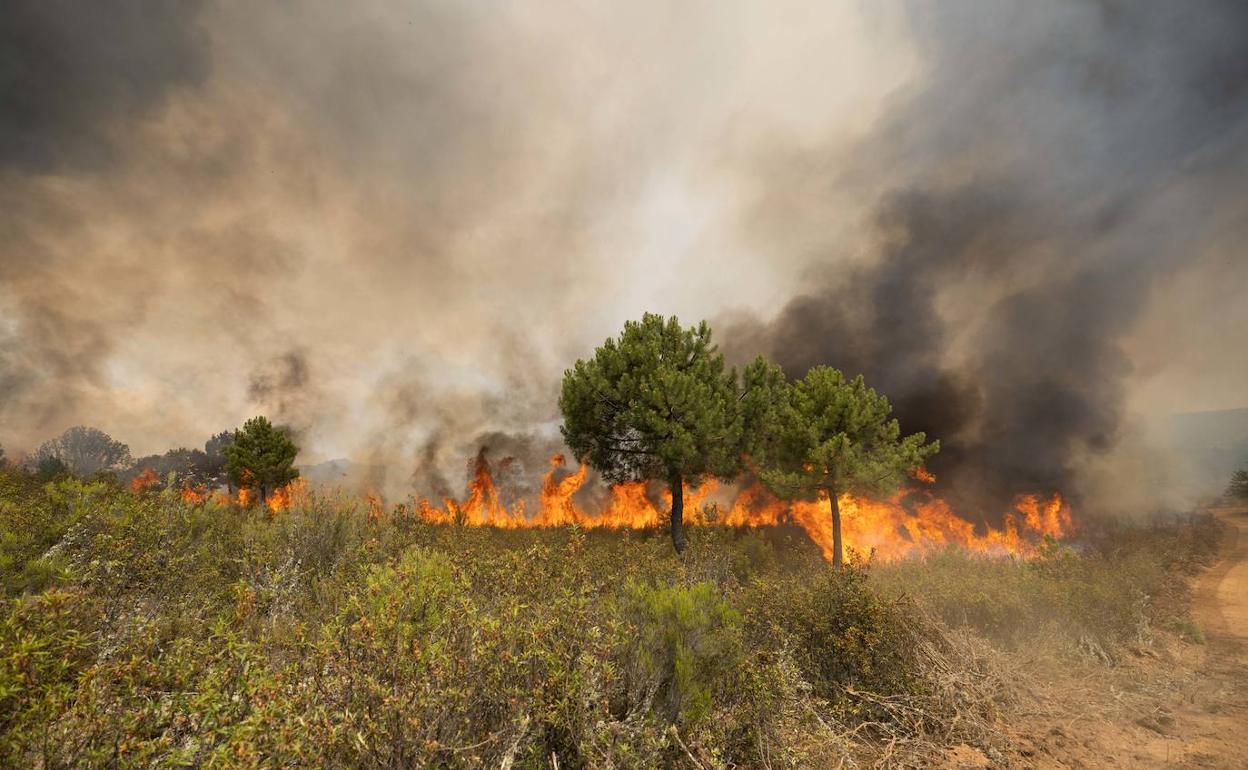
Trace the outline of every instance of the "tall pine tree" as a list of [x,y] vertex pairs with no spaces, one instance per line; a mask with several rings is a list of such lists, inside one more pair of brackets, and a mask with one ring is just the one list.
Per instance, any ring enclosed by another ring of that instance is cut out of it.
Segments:
[[758,399],[742,398],[778,376],[775,370],[760,359],[747,368],[745,390],[713,344],[708,324],[683,329],[677,318],[646,313],[640,321],[628,321],[618,339],[607,339],[589,360],[580,360],[564,374],[560,402],[564,420],[562,435],[577,457],[600,471],[608,481],[662,481],[671,491],[671,534],[674,547],[679,554],[686,546],[683,524],[683,488],[686,483],[695,486],[708,477],[734,477],[740,470],[742,453],[755,411],[750,408]]

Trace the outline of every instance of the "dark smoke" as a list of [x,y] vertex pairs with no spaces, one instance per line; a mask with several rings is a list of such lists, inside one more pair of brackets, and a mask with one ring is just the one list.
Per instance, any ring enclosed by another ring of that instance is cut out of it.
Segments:
[[114,156],[115,142],[124,141],[124,123],[159,105],[171,87],[199,82],[207,72],[208,37],[195,25],[202,4],[196,0],[170,3],[153,0],[122,0],[103,3],[80,3],[69,0],[10,0],[0,15],[0,172],[14,168],[23,172],[52,172],[69,165],[99,169]]
[[[761,349],[796,377],[824,362],[865,378],[892,399],[903,428],[941,438],[943,448],[931,469],[966,502],[999,512],[1016,492],[1031,491],[1079,494],[1086,464],[1116,448],[1124,430],[1126,390],[1134,369],[1122,345],[1152,298],[1172,276],[1197,264],[1207,232],[1215,230],[1217,212],[1229,205],[1248,222],[1248,191],[1243,178],[1248,141],[1248,5],[1232,2],[1106,2],[1077,4],[949,3],[914,5],[914,27],[933,66],[933,78],[879,133],[886,182],[876,218],[878,248],[872,259],[848,268],[814,268],[808,288],[765,322],[737,316],[721,334],[740,360]],[[776,211],[765,181],[760,201],[773,233],[805,226]],[[784,166],[824,173],[817,157],[803,157]],[[802,178],[800,188],[817,188],[817,181]]]
[[[441,470],[441,450],[444,442],[440,435],[435,434],[421,448],[415,459],[415,467],[411,479],[412,488],[420,495],[428,496],[431,500],[439,500],[460,495],[464,485],[453,486]],[[372,487],[378,489],[386,489],[386,479],[384,475],[372,478],[368,481]]]
[[[534,432],[510,433],[498,431],[491,431],[478,435],[475,440],[490,464],[494,480],[504,504],[510,507],[522,499],[532,506],[541,487],[543,477],[550,469],[549,461],[552,455],[563,450],[562,442],[557,434],[540,435]],[[475,464],[468,471],[475,472]]]
[[306,353],[301,350],[290,350],[266,361],[251,374],[248,382],[247,393],[257,410],[290,434],[297,442],[301,441],[323,408],[320,391],[312,375]]

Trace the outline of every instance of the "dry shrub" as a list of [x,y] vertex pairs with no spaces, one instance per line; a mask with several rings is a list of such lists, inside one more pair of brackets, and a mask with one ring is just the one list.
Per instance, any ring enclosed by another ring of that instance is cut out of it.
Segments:
[[[1081,552],[1056,549],[1034,563],[977,560],[949,552],[920,562],[831,570],[799,532],[693,529],[685,558],[675,558],[663,533],[559,530],[502,531],[424,524],[402,514],[376,518],[354,501],[311,495],[274,519],[229,505],[184,502],[172,493],[136,495],[107,484],[60,481],[47,486],[0,485],[4,554],[0,575],[10,593],[0,625],[0,712],[5,766],[41,768],[306,767],[550,768],[554,756],[562,768],[881,767],[921,763],[952,741],[992,750],[1003,743],[996,724],[1024,681],[1000,650],[1026,641],[1012,629],[1046,627],[1060,640],[1086,636],[1107,652],[1147,631],[1165,597],[1210,541],[1207,532],[1179,527],[1093,541]],[[45,523],[31,538],[13,529]]]

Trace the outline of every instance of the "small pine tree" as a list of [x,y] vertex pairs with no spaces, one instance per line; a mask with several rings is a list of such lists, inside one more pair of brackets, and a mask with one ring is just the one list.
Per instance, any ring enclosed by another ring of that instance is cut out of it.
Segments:
[[1232,500],[1240,502],[1248,502],[1248,469],[1242,469],[1234,473],[1226,492],[1226,497]]
[[772,492],[786,499],[816,499],[822,492],[828,499],[833,527],[833,562],[838,568],[843,562],[839,493],[880,494],[895,489],[903,477],[920,467],[925,459],[939,450],[938,442],[926,443],[923,432],[901,438],[897,419],[890,419],[891,407],[887,399],[866,385],[861,375],[848,381],[838,369],[820,365],[810,370],[804,378],[780,390],[767,419],[772,428],[761,435],[755,450],[761,480]]
[[269,493],[299,476],[299,471],[292,466],[299,449],[284,432],[276,428],[264,416],[257,416],[247,421],[242,428],[234,434],[233,441],[222,448],[230,482],[240,488],[254,489],[259,493],[261,501],[267,503]]

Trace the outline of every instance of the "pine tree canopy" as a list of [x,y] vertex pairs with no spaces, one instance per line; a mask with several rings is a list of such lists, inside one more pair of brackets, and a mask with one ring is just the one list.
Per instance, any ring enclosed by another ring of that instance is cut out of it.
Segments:
[[233,441],[222,448],[230,481],[238,487],[259,489],[263,498],[270,491],[297,478],[300,472],[292,466],[299,449],[284,432],[276,428],[262,415],[247,421],[242,428],[234,434]]
[[607,339],[589,360],[579,360],[565,375],[559,404],[564,416],[563,436],[574,453],[602,473],[609,481],[686,479],[693,482],[706,475],[729,476],[738,472],[747,419],[741,406],[741,390],[734,371],[726,370],[723,357],[712,343],[710,327],[704,322],[685,330],[676,318],[646,313],[640,321],[628,321],[618,339]]
[[757,426],[770,407],[768,389],[783,380],[778,369],[759,358],[747,368],[742,385],[734,371],[725,369],[724,357],[711,342],[711,330],[704,321],[694,328],[682,328],[677,318],[646,313],[640,321],[627,322],[619,338],[606,340],[589,360],[580,360],[565,373],[559,404],[564,417],[563,437],[578,459],[597,469],[609,482],[663,480],[668,486],[672,497],[671,522],[673,545],[679,554],[685,547],[682,521],[684,484],[696,485],[708,476],[734,477],[742,467],[742,455],[752,443]]
[[881,495],[895,489],[903,478],[921,466],[925,459],[938,451],[939,442],[925,443],[925,434],[917,433],[901,438],[898,420],[890,419],[891,407],[887,399],[866,385],[861,375],[848,381],[841,372],[829,366],[817,366],[791,385],[775,401],[769,421],[775,428],[761,438],[756,453],[762,482],[775,493],[786,498],[814,499],[821,490]]

